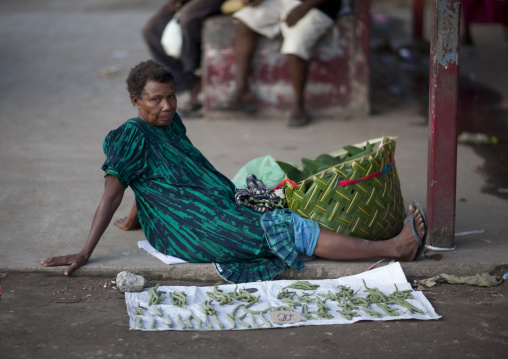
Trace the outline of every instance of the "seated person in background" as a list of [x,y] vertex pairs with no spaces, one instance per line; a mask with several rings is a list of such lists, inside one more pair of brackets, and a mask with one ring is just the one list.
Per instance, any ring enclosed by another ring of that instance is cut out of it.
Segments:
[[130,186],[136,197],[136,210],[132,211],[138,218],[147,240],[159,252],[193,262],[214,262],[219,275],[229,282],[238,283],[270,280],[289,267],[300,271],[305,267],[298,254],[314,255],[333,260],[388,258],[404,261],[416,260],[424,249],[427,227],[421,206],[414,202],[400,234],[389,240],[371,241],[342,235],[319,227],[317,222],[302,217],[286,208],[263,213],[235,203],[235,187],[231,181],[215,169],[190,141],[178,113],[174,78],[168,68],[152,60],[139,64],[131,70],[127,80],[131,101],[138,111],[138,117],[129,120],[106,136],[103,146],[106,158],[102,168],[105,172],[105,187],[103,196],[95,214],[86,244],[79,253],[50,258],[40,263],[45,266],[66,266],[65,275],[86,264],[121,202],[126,188]]
[[[202,106],[199,102],[198,97],[201,91],[201,79],[197,72],[200,68],[201,64],[201,55],[202,25],[204,20],[209,17],[215,15],[220,14],[220,8],[224,0],[168,0],[147,22],[142,29],[142,33],[154,60],[161,63],[169,68],[174,75],[176,82],[178,92],[190,91],[190,102],[180,108],[180,113],[188,115],[196,115]],[[171,57],[166,54],[161,44],[161,40],[163,32],[167,24],[174,16],[176,11],[180,11],[178,21],[182,29],[183,45],[182,51],[180,59],[176,59]]]
[[311,119],[305,108],[305,101],[304,97],[310,58],[314,47],[320,38],[332,27],[341,7],[341,0],[243,0],[245,7],[235,13],[234,17],[239,20],[237,36],[235,42],[236,69],[235,80],[235,89],[230,100],[215,109],[221,110],[251,112],[257,110],[249,103],[253,99],[253,95],[249,88],[248,79],[251,63],[257,44],[257,36],[261,35],[272,39],[282,33],[283,40],[281,53],[287,54],[289,62],[289,72],[295,96],[288,125],[293,127],[306,126]]
[[460,26],[464,28],[464,34],[462,39],[462,43],[468,45],[472,45],[473,41],[470,29],[472,24],[477,23],[493,23],[502,25],[505,44],[505,49],[508,50],[508,0],[462,0],[461,5],[463,25]]

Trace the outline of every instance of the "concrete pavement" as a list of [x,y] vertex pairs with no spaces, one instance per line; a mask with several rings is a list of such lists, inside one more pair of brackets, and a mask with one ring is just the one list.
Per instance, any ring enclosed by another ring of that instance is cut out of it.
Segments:
[[[45,268],[38,263],[47,257],[77,252],[82,248],[103,189],[103,175],[100,167],[104,160],[102,142],[107,132],[137,114],[128,99],[124,82],[128,69],[149,56],[140,34],[140,27],[162,1],[145,1],[142,5],[134,1],[82,1],[77,4],[56,0],[44,6],[35,1],[7,2],[0,14],[1,77],[0,84],[0,271],[32,271],[61,274],[64,268]],[[424,118],[418,114],[416,103],[408,99],[391,108],[382,98],[373,104],[381,113],[375,116],[350,119],[318,119],[308,128],[287,130],[285,118],[199,119],[184,119],[191,140],[217,168],[231,178],[248,160],[269,154],[282,161],[299,161],[301,157],[313,158],[321,153],[330,152],[346,145],[385,135],[398,137],[395,157],[405,203],[417,199],[425,205],[426,197],[427,150],[428,131]],[[482,191],[489,178],[481,171],[487,163],[472,146],[458,145],[456,232],[479,231],[485,232],[456,237],[456,250],[442,253],[444,257],[438,261],[425,258],[402,265],[407,276],[414,278],[430,277],[442,273],[469,275],[485,272],[500,274],[508,270],[508,199],[506,194],[491,195]],[[110,225],[88,264],[74,275],[116,276],[119,271],[126,270],[153,278],[213,281],[219,279],[212,264],[192,264],[166,265],[137,247],[137,241],[145,239],[141,231],[125,233]],[[460,59],[461,74],[466,74],[503,95],[498,108],[508,109],[508,52],[504,50],[501,30],[491,26],[472,29],[477,42],[476,47],[463,49]],[[283,278],[334,278],[358,273],[367,269],[373,262],[338,262],[314,260],[301,272],[287,271]],[[128,190],[116,217],[126,215],[133,200],[132,192]],[[395,15],[410,16],[398,8],[393,10]]]

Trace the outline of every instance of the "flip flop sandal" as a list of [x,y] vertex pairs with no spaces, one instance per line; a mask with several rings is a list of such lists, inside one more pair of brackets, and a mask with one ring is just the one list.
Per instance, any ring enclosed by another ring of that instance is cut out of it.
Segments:
[[186,117],[194,117],[194,118],[203,116],[201,110],[203,106],[201,103],[199,103],[191,105],[190,103],[186,103],[184,107],[178,110],[178,112],[182,115]]
[[221,111],[238,112],[253,113],[257,111],[257,108],[253,105],[245,104],[239,101],[234,100],[230,100],[225,102],[221,104],[214,105],[213,108],[214,110]]
[[424,242],[424,247],[427,238],[428,228],[428,224],[426,216],[426,212],[422,205],[417,201],[413,199],[412,206],[419,210],[422,215],[422,216],[424,223],[424,227],[425,229],[422,241]]
[[300,116],[292,115],[291,115],[289,119],[289,123],[286,125],[289,127],[303,127],[308,125],[311,121],[311,117],[307,114],[305,113]]
[[415,200],[412,204],[414,208],[419,210],[422,216],[424,224],[424,233],[421,239],[416,231],[414,223],[414,217],[412,214],[407,216],[404,221],[404,226],[409,222],[411,222],[411,228],[413,237],[419,245],[418,249],[413,260],[414,261],[419,258],[422,253],[426,243],[427,235],[428,228],[427,223],[425,211],[420,203]]

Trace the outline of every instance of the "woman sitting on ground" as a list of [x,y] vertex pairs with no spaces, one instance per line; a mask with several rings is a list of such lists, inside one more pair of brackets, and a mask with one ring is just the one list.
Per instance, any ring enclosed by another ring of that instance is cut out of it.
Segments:
[[270,280],[289,267],[298,270],[305,268],[298,254],[312,255],[333,260],[388,258],[404,261],[416,260],[422,251],[427,230],[422,209],[410,208],[406,223],[400,234],[390,240],[372,241],[342,235],[320,228],[316,222],[303,218],[288,209],[279,209],[263,214],[234,202],[235,188],[231,181],[215,169],[187,138],[185,128],[178,114],[174,79],[168,68],[151,60],[139,64],[131,70],[127,80],[128,89],[132,103],[138,110],[138,117],[129,120],[108,134],[103,144],[106,160],[102,167],[105,172],[105,190],[93,220],[91,229],[83,249],[76,254],[50,258],[40,263],[45,266],[67,266],[65,276],[86,264],[121,202],[126,188],[130,186],[135,195],[136,204],[129,217],[137,217],[149,243],[160,252],[192,262],[214,262],[218,273],[226,280],[233,283]]

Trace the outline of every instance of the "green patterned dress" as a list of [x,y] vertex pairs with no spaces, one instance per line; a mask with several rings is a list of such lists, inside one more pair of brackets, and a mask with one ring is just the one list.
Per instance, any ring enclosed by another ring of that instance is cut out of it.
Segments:
[[138,118],[131,119],[107,135],[102,146],[107,159],[102,167],[106,174],[115,175],[124,188],[131,187],[135,195],[141,226],[149,243],[160,252],[192,262],[214,262],[218,273],[229,282],[238,283],[269,280],[289,267],[299,270],[305,268],[295,249],[290,210],[276,210],[264,215],[234,202],[235,188],[231,181],[215,169],[208,161],[192,144],[186,135],[186,130],[179,116],[175,113],[175,118],[169,126],[161,127],[152,126]]

